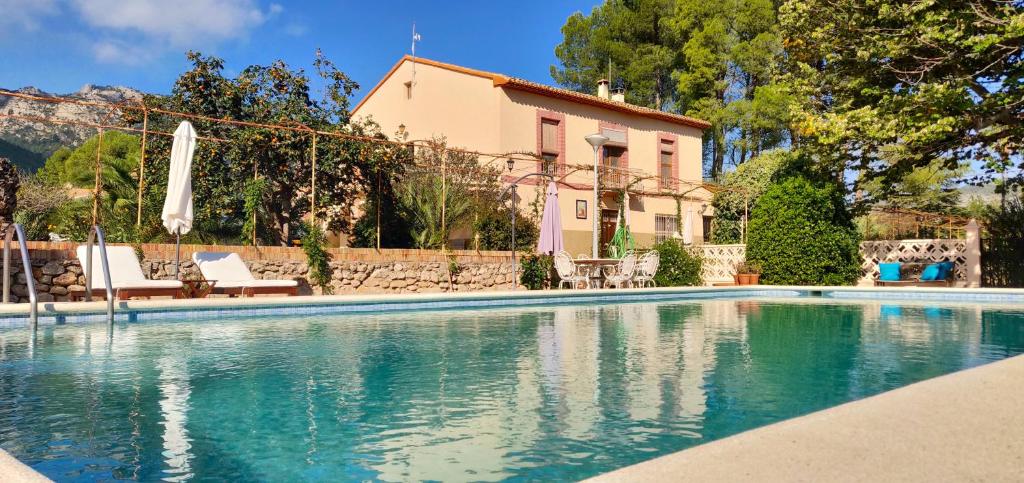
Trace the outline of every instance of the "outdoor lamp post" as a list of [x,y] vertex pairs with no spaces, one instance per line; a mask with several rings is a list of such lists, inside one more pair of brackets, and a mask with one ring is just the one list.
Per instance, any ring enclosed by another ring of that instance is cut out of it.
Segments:
[[592,252],[592,258],[598,258],[599,242],[599,215],[598,217],[600,195],[599,190],[599,149],[610,139],[604,136],[599,133],[595,133],[585,137],[586,141],[593,147],[594,153],[593,201],[593,207],[591,215],[593,219]]
[[[514,180],[511,186],[510,206],[511,218],[511,242],[510,246],[511,260],[512,289],[515,290],[516,286],[516,271],[515,248],[515,230],[517,185]],[[514,167],[514,160],[508,157],[507,162],[508,170],[511,175]]]

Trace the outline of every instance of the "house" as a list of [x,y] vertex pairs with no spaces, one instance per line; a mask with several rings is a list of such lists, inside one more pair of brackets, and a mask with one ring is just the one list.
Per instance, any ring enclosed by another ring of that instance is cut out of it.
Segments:
[[[619,214],[620,192],[629,185],[628,222],[639,248],[685,232],[680,223],[690,218],[694,242],[701,243],[710,223],[710,192],[702,180],[702,131],[711,125],[703,120],[628,104],[620,93],[611,95],[607,80],[594,87],[597,95],[589,95],[497,74],[407,55],[398,61],[383,78],[352,111],[355,118],[375,120],[385,133],[399,133],[406,142],[444,136],[450,146],[485,153],[535,153],[527,156],[516,156],[514,169],[507,178],[508,182],[528,172],[548,172],[557,178],[566,249],[573,254],[590,254],[594,216],[599,216],[602,247],[613,235]],[[594,150],[584,137],[599,132],[609,139],[600,152],[600,207],[593,207]],[[517,192],[521,210],[525,211],[547,184],[546,180],[536,177],[521,181]],[[451,240],[455,247],[472,247],[471,239]]]

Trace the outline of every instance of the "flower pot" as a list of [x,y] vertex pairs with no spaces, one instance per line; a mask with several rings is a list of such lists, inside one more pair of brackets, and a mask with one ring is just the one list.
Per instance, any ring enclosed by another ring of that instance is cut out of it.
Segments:
[[750,285],[751,283],[751,274],[737,274],[739,285]]
[[739,274],[734,274],[734,282],[736,285],[740,285],[740,283]]
[[750,285],[757,285],[759,284],[759,280],[760,274],[750,274]]

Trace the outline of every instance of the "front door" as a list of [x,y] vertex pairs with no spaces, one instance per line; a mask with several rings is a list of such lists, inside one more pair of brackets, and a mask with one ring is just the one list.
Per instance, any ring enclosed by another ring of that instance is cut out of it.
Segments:
[[603,209],[601,213],[602,217],[601,219],[600,242],[600,251],[599,256],[607,253],[606,246],[612,239],[614,235],[616,227],[616,223],[618,218],[618,210]]

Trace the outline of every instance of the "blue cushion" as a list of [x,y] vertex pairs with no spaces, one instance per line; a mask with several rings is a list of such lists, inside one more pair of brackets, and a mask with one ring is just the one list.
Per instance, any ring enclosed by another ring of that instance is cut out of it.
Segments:
[[925,268],[920,277],[920,281],[932,281],[939,280],[940,270],[940,264],[930,264]]
[[900,271],[901,263],[879,263],[879,281],[900,281]]
[[939,275],[938,280],[947,280],[950,276],[954,269],[954,262],[947,261],[939,263],[940,274]]

